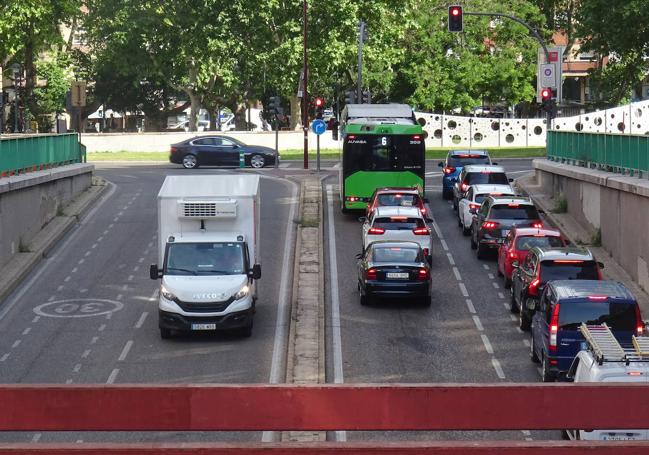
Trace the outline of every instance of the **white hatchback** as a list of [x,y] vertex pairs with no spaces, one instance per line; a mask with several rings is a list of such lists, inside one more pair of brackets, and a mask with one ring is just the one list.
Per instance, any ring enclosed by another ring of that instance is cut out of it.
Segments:
[[478,184],[469,186],[465,197],[458,202],[458,226],[462,228],[464,236],[470,233],[473,216],[482,203],[485,198],[490,195],[497,196],[507,196],[516,194],[511,186],[502,184],[495,185],[487,184]]
[[422,215],[419,209],[415,207],[405,207],[379,206],[367,217],[360,218],[364,221],[362,231],[363,252],[369,244],[375,241],[385,240],[396,241],[413,241],[419,244],[423,251],[429,263],[432,263],[432,239],[431,230],[427,223],[428,219]]

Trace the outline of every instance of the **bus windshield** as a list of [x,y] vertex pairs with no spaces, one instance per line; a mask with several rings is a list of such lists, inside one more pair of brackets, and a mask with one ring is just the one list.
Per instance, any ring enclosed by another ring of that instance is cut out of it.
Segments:
[[343,159],[343,165],[346,174],[361,171],[394,171],[411,170],[417,173],[424,168],[424,145],[423,140],[415,136],[407,135],[351,135],[347,137],[345,151]]

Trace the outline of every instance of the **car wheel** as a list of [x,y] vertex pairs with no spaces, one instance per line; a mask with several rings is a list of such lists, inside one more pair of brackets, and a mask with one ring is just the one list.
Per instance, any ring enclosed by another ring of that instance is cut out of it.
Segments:
[[542,382],[553,382],[554,380],[554,376],[553,374],[550,370],[550,366],[545,355],[543,355],[541,362],[541,370],[542,370],[541,374]]
[[458,203],[456,199],[454,197],[453,204],[453,210],[456,211],[458,210]]
[[478,259],[484,259],[486,256],[486,250],[482,245],[478,244],[477,243],[476,250],[476,255]]
[[513,289],[514,288],[511,288],[510,301],[510,310],[512,313],[516,313],[518,312],[518,308],[514,294]]
[[265,165],[265,159],[262,155],[256,154],[252,155],[250,159],[250,163],[251,167],[256,168],[263,168]]
[[462,228],[463,226],[462,220],[461,219],[458,213],[458,220],[457,218],[458,227]]
[[431,296],[426,296],[421,299],[421,304],[426,307],[429,307],[431,304]]
[[192,154],[188,154],[184,156],[182,160],[182,164],[185,169],[191,169],[198,168],[199,164],[196,156]]
[[251,336],[253,328],[253,324],[252,319],[250,323],[250,324],[244,327],[240,328],[238,332],[241,337],[247,338]]
[[471,230],[469,226],[469,228],[462,226],[462,232],[463,236],[469,236],[471,234]]
[[160,328],[160,335],[162,339],[169,339],[173,338],[174,334],[174,332],[172,329],[164,328]]
[[473,235],[471,235],[470,244],[471,249],[475,250],[477,248],[477,244],[475,240]]
[[524,331],[529,331],[531,323],[530,318],[527,311],[527,302],[528,298],[527,298],[521,302],[521,307],[519,310],[519,328]]
[[360,304],[363,306],[367,306],[370,304],[370,300],[368,295],[364,295],[362,292],[361,286],[359,282],[358,287]]
[[510,289],[512,284],[511,279],[509,279],[503,276],[503,281],[504,281],[503,285],[505,289]]
[[534,337],[532,335],[530,342],[530,358],[533,363],[539,363],[540,360],[539,359],[535,351]]
[[497,268],[497,276],[502,277],[504,276],[498,265]]

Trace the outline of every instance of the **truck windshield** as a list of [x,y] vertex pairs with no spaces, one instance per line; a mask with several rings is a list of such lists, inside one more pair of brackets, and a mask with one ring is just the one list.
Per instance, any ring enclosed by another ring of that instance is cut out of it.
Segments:
[[232,275],[245,273],[244,248],[243,243],[231,242],[223,242],[219,243],[173,243],[168,245],[165,271],[165,275]]

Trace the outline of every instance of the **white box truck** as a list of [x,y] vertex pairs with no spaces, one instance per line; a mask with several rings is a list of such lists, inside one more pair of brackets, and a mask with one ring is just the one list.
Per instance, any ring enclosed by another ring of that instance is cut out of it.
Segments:
[[251,335],[256,297],[256,281],[262,276],[259,255],[259,175],[220,174],[205,176],[167,176],[158,194],[158,263],[150,266],[150,278],[161,279],[159,302],[159,325],[161,338],[170,338],[178,332],[205,331],[236,329],[246,336]]

